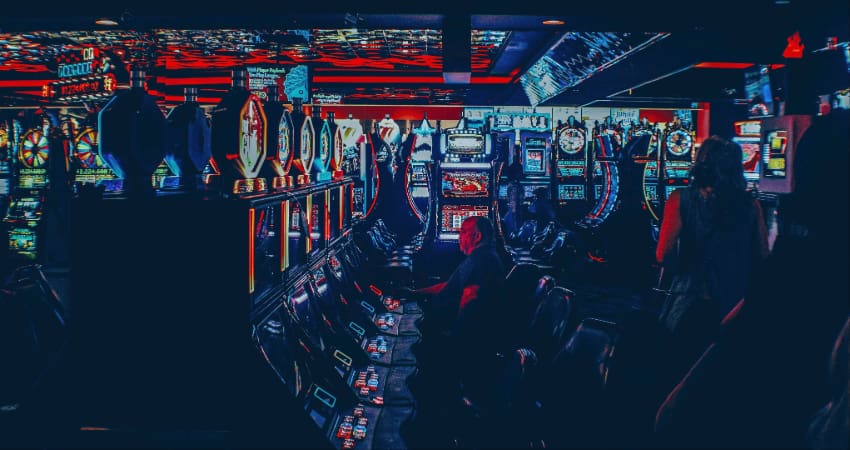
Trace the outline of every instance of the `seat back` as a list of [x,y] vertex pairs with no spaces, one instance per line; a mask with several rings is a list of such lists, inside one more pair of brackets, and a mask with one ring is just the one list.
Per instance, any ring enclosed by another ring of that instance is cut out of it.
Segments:
[[529,326],[525,345],[533,349],[542,363],[546,364],[550,362],[556,353],[563,345],[568,332],[573,305],[574,293],[566,288],[554,285],[554,279],[545,275],[540,279],[536,293],[540,299]]

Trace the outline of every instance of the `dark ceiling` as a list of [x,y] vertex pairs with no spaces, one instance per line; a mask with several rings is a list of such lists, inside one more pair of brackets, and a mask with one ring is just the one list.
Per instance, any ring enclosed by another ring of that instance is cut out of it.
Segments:
[[[56,78],[55,56],[88,44],[110,52],[128,66],[146,65],[152,89],[169,99],[179,97],[186,82],[197,81],[201,97],[214,98],[226,91],[230,68],[246,65],[310,66],[313,93],[338,94],[347,103],[412,103],[486,105],[517,105],[656,104],[740,98],[746,64],[784,64],[782,53],[788,36],[799,31],[807,52],[823,47],[827,37],[835,36],[840,44],[850,40],[850,1],[747,0],[626,2],[622,0],[595,2],[501,2],[432,0],[428,2],[362,2],[324,1],[257,3],[248,8],[238,2],[205,4],[156,0],[126,4],[73,3],[29,8],[21,2],[6,6],[0,16],[0,94],[9,104],[39,101],[39,82]],[[442,72],[470,71],[470,84],[446,84]],[[115,18],[119,25],[107,28],[93,24],[100,17]],[[543,19],[563,19],[564,25],[543,26]]]

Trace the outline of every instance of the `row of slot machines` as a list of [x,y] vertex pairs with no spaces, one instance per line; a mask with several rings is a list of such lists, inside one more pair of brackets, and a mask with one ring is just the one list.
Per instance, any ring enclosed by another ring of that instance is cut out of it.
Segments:
[[583,227],[594,228],[600,226],[618,208],[622,189],[631,187],[624,186],[622,174],[632,172],[626,164],[640,166],[641,178],[639,182],[643,207],[655,221],[659,220],[664,201],[672,190],[687,185],[694,156],[694,133],[685,122],[675,121],[662,128],[644,121],[624,128],[620,124],[596,123],[590,128],[571,117],[566,123],[559,123],[554,132],[554,139],[549,129],[533,130],[515,130],[515,138],[508,132],[508,139],[514,143],[510,164],[521,168],[514,172],[504,171],[500,177],[499,199],[501,208],[507,208],[508,190],[514,177],[522,189],[519,194],[526,207],[534,199],[536,191],[543,189],[558,207],[559,220],[563,223],[574,223]]
[[359,256],[349,237],[351,180],[345,179],[269,195],[242,195],[239,200],[212,197],[202,201],[185,196],[164,196],[153,199],[77,199],[74,227],[94,227],[108,217],[114,225],[103,231],[98,242],[75,242],[73,267],[101,267],[95,280],[82,270],[71,273],[76,327],[72,332],[69,358],[79,378],[75,387],[86,396],[75,416],[84,422],[120,429],[120,425],[153,430],[173,421],[184,429],[258,432],[273,430],[270,443],[301,448],[404,448],[400,426],[413,415],[414,401],[405,381],[416,369],[410,348],[419,337],[407,308],[358,283],[354,276]]
[[0,121],[0,204],[8,245],[3,246],[10,266],[36,261],[44,264],[44,203],[51,181],[54,190],[67,185],[72,195],[94,186],[103,189],[104,195],[119,195],[146,190],[158,193],[193,192],[216,192],[229,194],[276,191],[349,176],[354,180],[354,214],[362,216],[364,177],[361,173],[365,139],[360,122],[351,118],[338,120],[329,111],[322,120],[319,108],[313,108],[311,114],[300,104],[293,105],[291,114],[272,92],[265,105],[245,88],[244,77],[235,70],[233,87],[226,97],[210,114],[197,103],[197,89],[187,88],[184,103],[175,107],[166,115],[143,88],[144,72],[134,71],[131,75],[131,88],[118,93],[103,104],[87,110],[67,108],[59,115],[60,108],[22,111],[17,117]]

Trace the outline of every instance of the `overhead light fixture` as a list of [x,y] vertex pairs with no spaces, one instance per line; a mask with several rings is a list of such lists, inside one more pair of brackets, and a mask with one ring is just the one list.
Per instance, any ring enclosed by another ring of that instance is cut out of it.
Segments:
[[96,24],[103,26],[117,26],[118,24],[119,23],[115,20],[110,18],[100,18],[95,21]]
[[542,24],[549,26],[557,26],[564,25],[566,21],[559,19],[547,19],[542,21]]

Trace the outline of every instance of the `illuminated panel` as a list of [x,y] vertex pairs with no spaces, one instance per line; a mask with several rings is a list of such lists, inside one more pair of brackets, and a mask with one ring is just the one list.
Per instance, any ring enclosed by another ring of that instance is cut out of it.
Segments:
[[585,187],[584,185],[573,184],[558,185],[558,200],[562,202],[574,200],[583,200],[586,198]]
[[465,170],[442,170],[442,196],[449,198],[482,197],[489,197],[490,189],[489,176],[488,172]]
[[447,152],[461,154],[481,154],[485,153],[485,143],[484,136],[473,130],[462,130],[454,131],[447,132]]
[[639,51],[667,37],[669,33],[650,34],[623,32],[567,32],[547,53],[528,69],[519,80],[532,106],[535,106],[554,97],[597,73],[614,65],[623,60],[629,55]]
[[785,130],[773,130],[766,133],[763,152],[766,161],[763,175],[768,178],[786,178],[786,149],[788,138],[788,132]]
[[248,290],[249,294],[254,293],[255,283],[254,275],[255,265],[255,246],[254,235],[255,211],[253,207],[248,210],[248,254]]
[[586,168],[584,160],[561,160],[557,162],[558,176],[562,178],[571,177],[585,177],[586,173]]
[[488,217],[489,213],[489,208],[485,205],[444,205],[441,214],[441,230],[440,239],[457,239],[460,229],[462,223],[467,217],[474,216]]
[[286,232],[287,234],[282,235],[280,239],[280,270],[282,274],[289,266],[289,240],[287,235],[290,228],[289,223],[290,219],[289,200],[281,201],[280,208],[281,206],[281,225],[280,229]]

